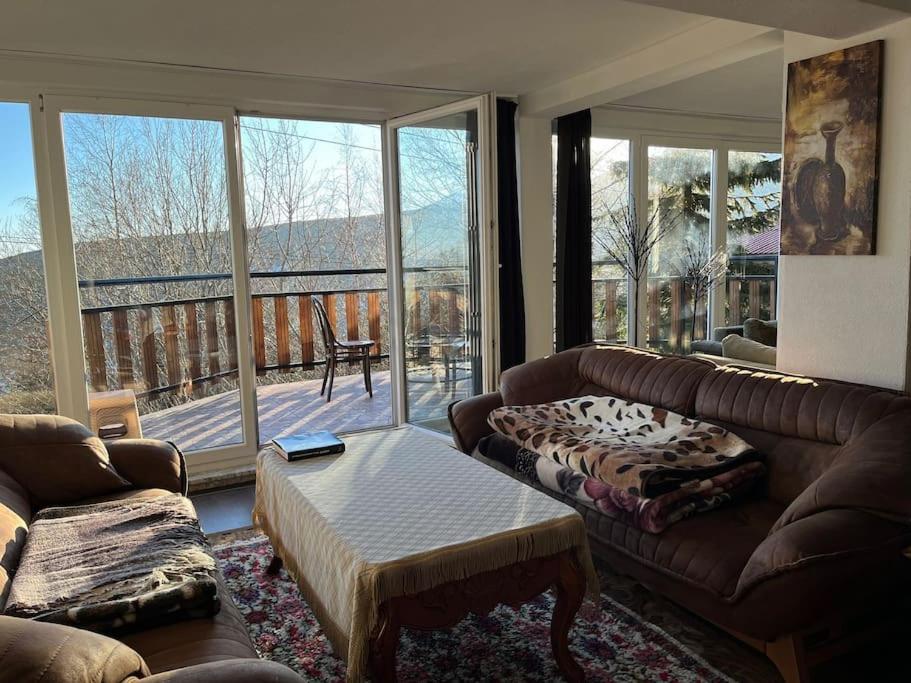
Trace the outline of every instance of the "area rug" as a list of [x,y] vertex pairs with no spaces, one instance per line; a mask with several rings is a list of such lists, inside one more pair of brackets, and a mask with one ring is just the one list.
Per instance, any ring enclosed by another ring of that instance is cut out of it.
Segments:
[[[517,611],[503,605],[485,617],[469,616],[453,629],[426,632],[403,629],[398,654],[399,681],[552,681],[561,679],[550,653],[549,626],[555,598],[548,591]],[[260,656],[289,666],[309,681],[344,681],[345,663],[337,658],[314,616],[284,569],[274,578],[265,573],[273,554],[268,539],[258,536],[248,540],[234,540],[214,548],[233,599],[244,616]],[[648,622],[608,596],[602,595],[602,608],[582,607],[571,635],[571,649],[590,681],[616,682],[645,681],[732,683],[732,679],[723,674],[663,630]]]

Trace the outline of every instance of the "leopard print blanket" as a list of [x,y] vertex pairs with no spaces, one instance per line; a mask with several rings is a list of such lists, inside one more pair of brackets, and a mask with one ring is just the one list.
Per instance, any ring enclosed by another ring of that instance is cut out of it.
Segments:
[[526,406],[504,406],[491,412],[487,420],[493,429],[519,445],[570,469],[638,497],[651,498],[703,481],[760,459],[759,454],[743,439],[718,426],[690,419],[664,409],[612,397],[586,396],[552,403]]

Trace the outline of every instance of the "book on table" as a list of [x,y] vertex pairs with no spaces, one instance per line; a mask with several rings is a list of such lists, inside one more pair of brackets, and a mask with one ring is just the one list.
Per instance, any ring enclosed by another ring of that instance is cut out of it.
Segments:
[[319,431],[317,432],[308,432],[285,436],[280,436],[273,439],[272,443],[281,455],[290,461],[326,455],[343,453],[345,449],[345,444],[329,431]]

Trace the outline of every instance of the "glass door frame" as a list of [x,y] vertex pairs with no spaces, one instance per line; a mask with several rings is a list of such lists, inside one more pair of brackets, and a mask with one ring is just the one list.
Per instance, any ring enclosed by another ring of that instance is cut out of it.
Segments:
[[495,390],[499,373],[499,358],[497,332],[499,326],[497,266],[498,262],[495,145],[495,94],[489,93],[387,120],[383,126],[383,143],[388,287],[389,295],[390,363],[393,380],[393,421],[397,426],[407,422],[403,323],[404,319],[404,288],[401,245],[401,217],[397,131],[401,128],[427,122],[450,115],[472,112],[477,113],[478,129],[478,186],[477,210],[479,253],[480,327],[482,366],[482,392]]
[[89,410],[85,376],[86,370],[78,280],[69,198],[62,119],[63,113],[80,113],[204,120],[218,122],[222,129],[232,252],[232,280],[235,316],[242,442],[227,446],[193,451],[186,456],[196,469],[228,468],[241,463],[248,464],[258,448],[258,439],[251,329],[250,292],[244,216],[241,163],[236,113],[232,107],[99,97],[40,95],[40,112],[32,112],[33,127],[40,122],[41,134],[35,134],[35,155],[44,157],[38,168],[47,167],[47,173],[38,172],[38,187],[47,271],[48,281],[49,314],[59,413],[88,424]]

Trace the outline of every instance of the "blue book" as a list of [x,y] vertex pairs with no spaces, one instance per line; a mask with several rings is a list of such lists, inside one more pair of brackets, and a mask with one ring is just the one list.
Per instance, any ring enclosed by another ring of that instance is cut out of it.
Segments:
[[321,431],[317,432],[307,432],[294,435],[276,437],[271,442],[276,447],[280,454],[289,461],[293,461],[310,457],[342,453],[345,449],[345,444],[329,431]]

